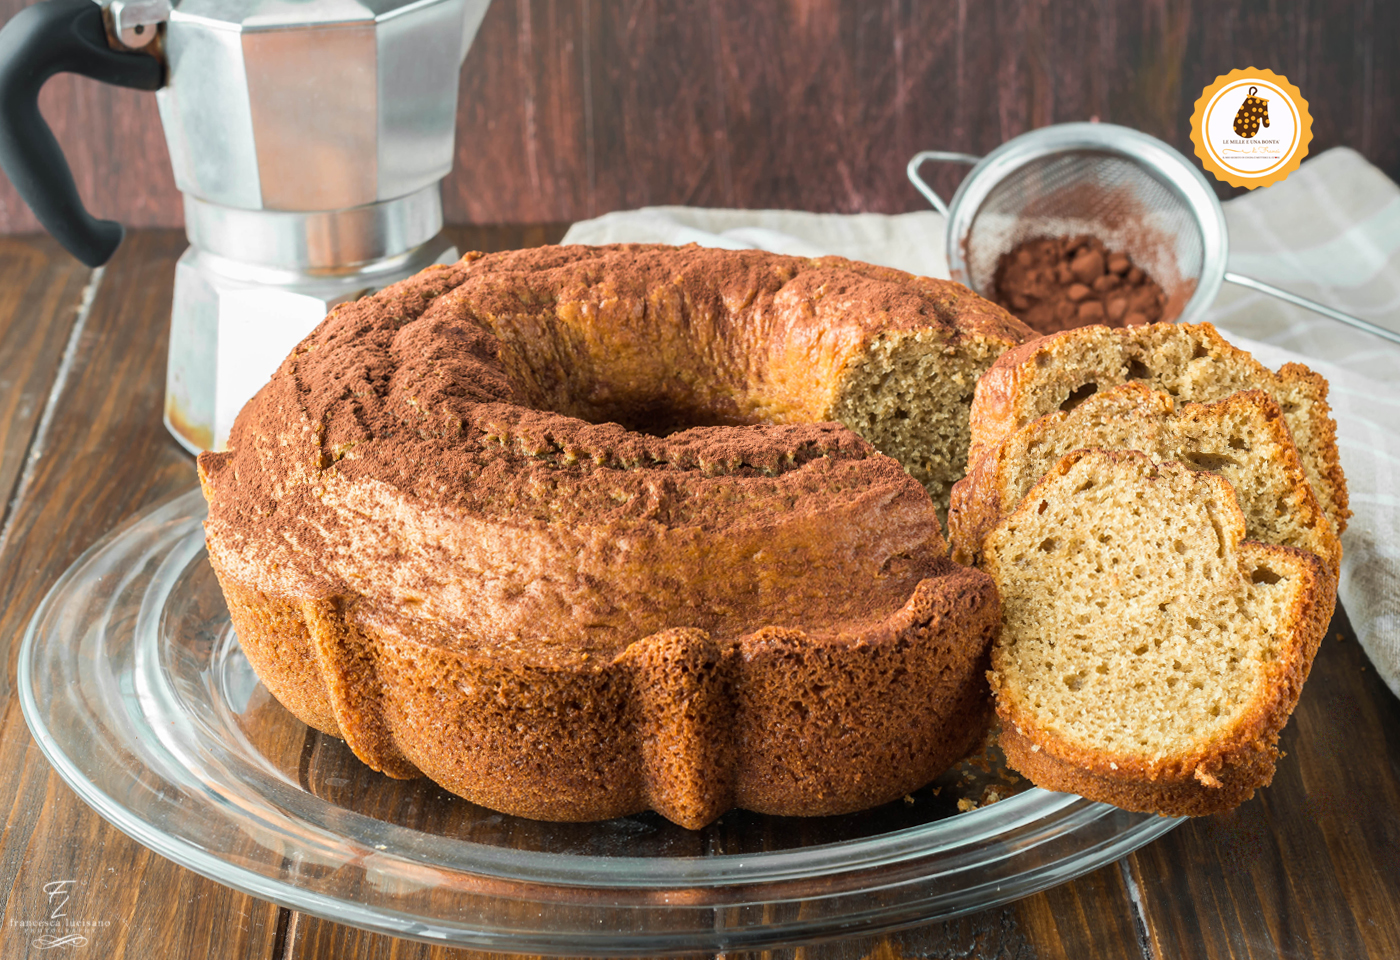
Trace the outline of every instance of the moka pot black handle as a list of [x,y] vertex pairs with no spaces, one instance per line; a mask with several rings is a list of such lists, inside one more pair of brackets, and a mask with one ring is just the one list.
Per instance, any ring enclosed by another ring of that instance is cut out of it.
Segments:
[[19,12],[0,31],[0,166],[45,229],[79,260],[93,268],[107,262],[121,242],[124,231],[119,223],[93,218],[84,207],[64,154],[38,108],[38,93],[48,79],[59,72],[75,73],[107,83],[143,90],[155,90],[163,84],[163,64],[150,54],[120,52],[109,47],[101,8],[91,0],[44,0]]

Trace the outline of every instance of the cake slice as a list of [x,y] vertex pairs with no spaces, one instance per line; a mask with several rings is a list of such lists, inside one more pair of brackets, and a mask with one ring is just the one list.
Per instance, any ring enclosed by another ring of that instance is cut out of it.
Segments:
[[1065,454],[1080,448],[1137,449],[1158,462],[1177,461],[1194,470],[1211,470],[1230,480],[1246,519],[1246,537],[1260,542],[1292,546],[1317,554],[1335,577],[1343,551],[1332,524],[1319,506],[1277,402],[1261,390],[1242,391],[1215,403],[1176,405],[1169,395],[1132,382],[1097,393],[1069,411],[1056,411],[1027,425],[977,462],[971,473],[954,487],[949,523],[954,559],[967,565],[979,561],[983,538]]
[[979,381],[971,408],[969,471],[986,455],[1028,423],[1059,410],[1069,410],[1097,391],[1135,380],[1171,396],[1176,403],[1216,401],[1242,390],[1261,389],[1277,401],[1320,505],[1340,536],[1350,515],[1346,485],[1337,452],[1335,422],[1331,419],[1326,379],[1300,364],[1287,364],[1275,374],[1247,353],[1228,344],[1210,324],[1184,325],[1162,323],[1130,328],[1084,327],[1031,341],[1002,354]]
[[1003,620],[989,675],[1001,724],[1000,743],[1011,766],[1045,789],[1073,792],[1131,810],[1198,816],[1232,809],[1272,780],[1280,732],[1295,705],[1334,606],[1334,582],[1315,555],[1293,548],[1245,541],[1245,520],[1228,482],[1216,474],[1153,461],[1138,451],[1079,451],[1062,458],[984,541],[984,563],[1001,593]]

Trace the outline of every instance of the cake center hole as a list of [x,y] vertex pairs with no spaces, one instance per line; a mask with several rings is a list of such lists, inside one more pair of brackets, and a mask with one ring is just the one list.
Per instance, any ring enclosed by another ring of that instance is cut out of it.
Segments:
[[631,431],[659,437],[665,437],[694,427],[743,425],[757,421],[747,421],[715,411],[677,402],[668,397],[657,397],[651,399],[612,404],[584,405],[574,409],[563,409],[555,411],[594,423],[616,423]]
[[616,423],[631,431],[662,437],[699,426],[738,426],[772,422],[760,412],[767,406],[749,390],[727,382],[727,378],[705,369],[702,363],[645,363],[621,350],[614,354],[600,348],[565,363],[518,348],[502,352],[519,401],[527,406],[598,424]]

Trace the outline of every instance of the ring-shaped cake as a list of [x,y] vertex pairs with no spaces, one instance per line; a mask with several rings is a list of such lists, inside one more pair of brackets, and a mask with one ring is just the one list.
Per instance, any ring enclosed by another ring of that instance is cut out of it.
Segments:
[[818,815],[862,809],[896,798],[935,777],[980,741],[990,714],[985,672],[1000,613],[990,578],[949,562],[934,505],[965,469],[968,407],[977,377],[1003,350],[1033,335],[1017,320],[958,285],[835,258],[807,259],[752,252],[627,245],[474,254],[337,309],[298,346],[236,420],[227,452],[200,455],[209,553],[247,657],[269,690],[303,722],[345,740],[367,765],[397,778],[425,774],[451,791],[494,810],[540,819],[588,821],[650,809],[695,828],[734,806],[775,814]]

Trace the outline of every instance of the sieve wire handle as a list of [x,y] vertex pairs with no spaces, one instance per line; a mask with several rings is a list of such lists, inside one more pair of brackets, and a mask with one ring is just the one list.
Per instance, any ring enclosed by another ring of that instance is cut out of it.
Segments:
[[1223,277],[1225,281],[1261,292],[1328,317],[1395,343],[1400,344],[1400,333],[1334,309],[1258,280],[1226,271]]
[[911,158],[906,168],[908,178],[924,197],[946,218],[950,212],[945,202],[919,174],[919,169],[924,162],[932,160],[976,165],[982,157],[962,153],[939,151],[922,151]]

